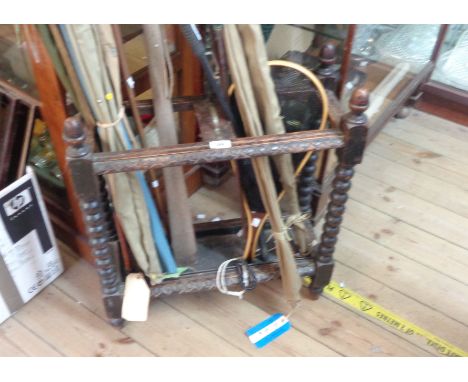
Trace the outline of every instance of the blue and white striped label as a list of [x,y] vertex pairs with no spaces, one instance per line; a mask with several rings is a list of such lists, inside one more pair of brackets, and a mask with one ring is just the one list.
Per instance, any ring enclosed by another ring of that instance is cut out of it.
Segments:
[[291,324],[287,317],[280,313],[276,313],[260,323],[246,331],[246,335],[248,336],[250,341],[258,348],[262,348],[263,347],[274,340],[287,331],[291,328]]

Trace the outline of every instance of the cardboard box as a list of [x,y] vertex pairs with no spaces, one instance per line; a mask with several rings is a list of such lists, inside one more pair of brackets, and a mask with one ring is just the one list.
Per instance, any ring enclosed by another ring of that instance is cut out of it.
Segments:
[[28,167],[24,176],[0,191],[0,323],[4,321],[58,277],[64,271],[51,226],[38,184],[33,171]]

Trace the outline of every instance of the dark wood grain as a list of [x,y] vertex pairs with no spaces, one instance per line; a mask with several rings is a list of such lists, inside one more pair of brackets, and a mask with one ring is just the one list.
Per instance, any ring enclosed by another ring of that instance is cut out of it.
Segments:
[[[134,91],[136,96],[140,95],[146,91],[151,88],[149,70],[148,66],[144,66],[132,74],[133,79],[135,83]],[[171,53],[171,58],[174,72],[180,71],[182,64],[180,51]]]
[[[219,115],[215,106],[208,99],[194,103],[194,109],[199,128],[202,141],[207,142],[215,140],[228,139],[233,139],[235,136],[231,123],[224,119],[223,115]],[[218,162],[214,163],[207,163],[202,166],[202,178],[204,184],[213,187],[217,187],[225,181],[230,175],[229,171],[231,167],[229,162]]]
[[451,102],[459,105],[465,108],[465,112],[468,112],[468,92],[457,88],[434,81],[429,81],[423,85],[421,89],[424,93],[423,98],[427,96],[433,96],[434,98],[438,98],[447,102]]
[[416,105],[417,109],[427,113],[452,122],[468,127],[468,117],[466,109],[459,109],[454,107],[453,103],[438,100],[434,103],[430,102],[425,99],[421,101]]
[[0,189],[23,175],[25,169],[26,163],[36,110],[40,106],[40,102],[35,98],[5,81],[0,79],[0,96],[7,104],[0,112],[0,119],[1,123],[0,128]]
[[[180,52],[181,64],[180,70],[178,74],[177,89],[176,96],[198,96],[203,94],[203,77],[200,63],[193,53],[191,48],[182,33],[179,26],[177,26],[175,31],[177,48]],[[189,143],[197,141],[197,125],[195,116],[192,110],[180,114],[180,124],[181,130],[179,142],[182,143]]]
[[[208,98],[203,95],[197,96],[181,96],[172,98],[172,103],[174,112],[193,111],[193,103],[202,101]],[[151,98],[148,100],[137,100],[137,106],[140,114],[154,115],[154,110]],[[124,105],[127,112],[131,112],[131,106],[129,101],[124,101]]]
[[[200,272],[184,275],[176,279],[169,279],[151,288],[151,293],[152,297],[158,297],[166,295],[191,293],[195,293],[203,291],[216,290],[216,270],[210,271]],[[260,264],[248,264],[249,268],[255,275],[257,283],[263,283],[280,277],[280,270],[278,262],[271,262]],[[314,276],[315,264],[311,258],[297,258],[296,261],[298,272],[300,276]],[[242,283],[234,267],[227,267],[225,280],[227,287],[237,286]]]
[[118,27],[122,30],[120,32],[122,35],[122,39],[124,43],[130,41],[143,33],[143,29],[141,24],[129,24],[125,25],[121,25]]
[[340,100],[343,94],[344,85],[347,79],[350,70],[351,54],[357,27],[354,23],[348,26],[348,32],[344,46],[343,57],[340,70],[339,82],[337,88],[336,93]]
[[11,161],[12,160],[11,155],[13,149],[16,132],[13,125],[16,109],[17,104],[17,100],[13,99],[8,99],[9,102],[6,108],[5,116],[2,120],[2,124],[0,127],[0,132],[1,136],[0,143],[0,189],[8,185],[11,180],[8,175],[9,173]]
[[230,83],[228,66],[223,33],[223,25],[214,25],[212,31],[213,32],[214,48],[215,54],[217,58],[219,66],[219,75],[220,79],[219,81],[222,89],[227,95],[228,88]]
[[337,54],[335,45],[328,43],[322,46],[320,50],[319,56],[320,64],[316,71],[317,76],[322,82],[325,88],[333,92],[337,91],[338,84],[340,76],[340,66],[336,65],[337,59],[336,53]]
[[20,155],[16,172],[16,178],[20,178],[24,174],[26,166],[28,154],[29,154],[29,149],[31,142],[32,133],[36,111],[37,111],[35,106],[29,106],[27,113],[27,117],[23,135],[17,144],[21,144]]
[[312,218],[312,213],[313,199],[316,193],[318,186],[315,176],[318,153],[314,152],[310,157],[303,169],[297,185],[298,196],[300,209],[302,213],[309,214]]
[[335,177],[332,184],[332,189],[328,205],[317,255],[316,272],[311,288],[314,293],[320,293],[326,285],[330,282],[334,266],[333,255],[345,209],[345,204],[348,198],[347,194],[351,187],[351,179],[354,173],[354,166],[361,162],[366,143],[366,137],[368,129],[368,121],[365,112],[369,105],[369,94],[367,90],[358,88],[352,94],[349,105],[351,110],[343,119],[340,126],[343,132],[345,140],[345,146],[337,150],[338,162],[335,172]]
[[122,288],[122,278],[117,266],[118,248],[112,215],[109,205],[109,200],[103,183],[94,173],[92,167],[92,149],[86,142],[86,137],[81,118],[73,117],[65,120],[64,139],[68,146],[67,151],[67,160],[73,179],[73,185],[79,198],[81,210],[83,214],[90,245],[99,277],[107,315],[113,324],[119,324],[121,320]]
[[190,165],[263,156],[302,152],[314,150],[322,150],[338,148],[344,145],[343,135],[339,130],[331,129],[323,131],[311,131],[254,137],[236,138],[231,141],[232,147],[228,149],[210,149],[208,143],[203,142],[147,149],[133,150],[124,152],[102,153],[95,154],[93,160],[96,173],[102,174],[140,170],[145,170],[151,168],[186,165]]
[[431,55],[431,59],[429,59],[433,62],[436,62],[438,58],[443,45],[444,40],[448,30],[448,24],[442,24],[440,27],[437,39],[433,51]]

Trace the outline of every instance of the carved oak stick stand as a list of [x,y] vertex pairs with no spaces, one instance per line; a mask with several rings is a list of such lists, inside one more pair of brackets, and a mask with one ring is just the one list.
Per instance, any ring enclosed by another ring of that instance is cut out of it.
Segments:
[[75,117],[65,120],[64,139],[68,145],[66,153],[69,168],[72,174],[73,185],[79,200],[89,241],[100,281],[104,303],[107,315],[112,325],[119,326],[123,324],[121,316],[122,296],[123,284],[119,267],[119,247],[113,225],[111,208],[103,179],[94,174],[92,163],[92,149],[86,142],[86,134],[80,119]]
[[[66,156],[74,187],[79,199],[82,213],[99,276],[105,308],[110,323],[117,326],[122,325],[121,310],[124,285],[119,262],[120,257],[119,246],[115,234],[111,208],[105,186],[103,174],[196,163],[223,161],[234,159],[318,150],[337,149],[338,163],[320,244],[317,246],[315,256],[295,259],[301,276],[313,276],[313,281],[310,290],[317,296],[330,281],[333,268],[333,254],[344,210],[354,166],[361,162],[367,136],[367,119],[364,113],[368,106],[368,92],[362,89],[357,89],[351,98],[350,105],[351,112],[341,119],[340,129],[329,129],[325,131],[308,131],[255,138],[233,138],[231,149],[211,150],[203,143],[129,151],[120,153],[93,153],[90,146],[86,143],[86,135],[82,121],[76,116],[65,121],[64,138],[68,146]],[[177,293],[188,293],[215,289],[216,270],[202,270],[184,275],[177,279],[167,280],[151,288],[152,297]],[[250,269],[255,273],[258,282],[265,282],[279,276],[279,265],[277,261],[249,264]],[[234,266],[227,269],[226,278],[229,285],[236,285],[242,281]]]
[[354,173],[354,166],[361,162],[365,147],[368,128],[368,120],[364,113],[368,107],[369,103],[369,95],[367,90],[363,89],[358,89],[353,93],[349,104],[351,112],[344,116],[340,126],[345,138],[345,146],[337,150],[338,163],[335,172],[335,177],[333,182],[322,234],[317,253],[318,258],[316,262],[316,273],[310,288],[313,295],[317,295],[322,292],[324,287],[330,282],[334,266],[333,254],[335,250],[337,238],[345,209],[345,204],[348,198],[347,194],[351,186],[351,179]]

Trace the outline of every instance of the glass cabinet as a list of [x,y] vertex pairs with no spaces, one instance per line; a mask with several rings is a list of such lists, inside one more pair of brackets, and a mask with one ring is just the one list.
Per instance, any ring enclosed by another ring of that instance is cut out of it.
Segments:
[[[366,87],[370,93],[370,106],[366,113],[369,120],[369,130],[367,142],[372,141],[389,120],[400,112],[405,105],[418,93],[421,86],[430,77],[435,65],[435,60],[441,47],[445,27],[438,24],[411,25],[395,24],[368,24],[356,25],[334,24],[327,25],[313,24],[293,24],[285,25],[264,26],[263,30],[267,45],[269,59],[284,59],[294,61],[314,71],[320,66],[319,55],[320,49],[325,43],[334,45],[336,52],[336,64],[339,68],[338,84],[336,92],[344,112],[348,111],[348,102],[353,91],[359,87]],[[333,175],[333,170],[336,158],[333,154],[322,159],[317,175],[321,188],[321,195],[316,211],[319,218],[326,203]]]
[[445,35],[441,42],[439,51],[435,61],[435,68],[429,80],[422,88],[423,94],[416,107],[421,110],[466,126],[468,126],[468,24],[453,24],[445,26]]
[[[319,64],[319,49],[325,43],[332,43],[336,49],[336,64],[340,66],[340,79],[337,92],[343,108],[347,111],[349,98],[356,87],[363,86],[370,90],[370,106],[367,114],[370,124],[369,141],[373,139],[389,119],[396,115],[409,99],[431,75],[440,49],[442,54],[457,44],[463,46],[462,36],[464,29],[460,26],[452,26],[452,31],[448,35],[442,48],[441,44],[445,26],[438,24],[363,24],[359,25],[333,24],[277,24],[275,25],[263,25],[264,36],[267,42],[269,59],[286,59],[295,61],[315,71]],[[448,64],[454,65],[454,56]],[[446,76],[446,81],[450,80],[451,76]]]
[[28,57],[25,44],[18,26],[14,25],[0,25],[0,78],[8,83],[25,92],[33,96],[37,97],[37,92]]
[[468,25],[464,24],[455,24],[449,26],[447,33],[445,38],[433,73],[431,79],[442,84],[447,85],[460,90],[468,91]]
[[394,116],[406,101],[427,78],[432,70],[434,53],[440,38],[441,26],[429,24],[365,24],[353,26],[349,64],[345,71],[341,93],[341,101],[344,108],[346,108],[351,92],[358,86],[365,86],[370,92],[370,106],[366,113],[369,119],[370,129],[369,139],[372,139],[389,119]]
[[[0,25],[0,89],[1,97],[0,120],[2,135],[2,145],[8,145],[2,151],[2,161],[10,168],[3,175],[2,180],[5,184],[11,182],[23,174],[26,163],[33,167],[43,188],[53,187],[55,195],[57,189],[61,190],[60,194],[64,194],[64,186],[61,172],[58,166],[55,153],[49,135],[48,128],[40,117],[40,113],[37,107],[39,103],[35,79],[33,75],[24,37],[19,26],[15,25]],[[12,118],[6,118],[10,112]]]

